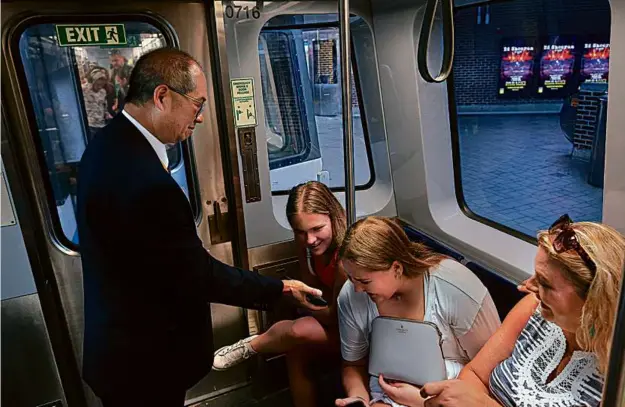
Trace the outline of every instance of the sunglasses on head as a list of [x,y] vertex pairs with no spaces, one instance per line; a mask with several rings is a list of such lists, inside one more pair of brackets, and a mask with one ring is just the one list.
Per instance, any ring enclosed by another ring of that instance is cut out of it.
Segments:
[[555,237],[552,243],[556,253],[561,253],[572,250],[575,250],[590,270],[594,272],[596,271],[596,265],[578,241],[575,231],[571,226],[573,222],[568,214],[564,214],[553,223],[549,229],[549,234],[555,234]]

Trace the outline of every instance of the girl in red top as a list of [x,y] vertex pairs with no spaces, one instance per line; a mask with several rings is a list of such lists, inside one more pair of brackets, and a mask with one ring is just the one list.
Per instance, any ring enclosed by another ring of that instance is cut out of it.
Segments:
[[297,186],[290,191],[286,209],[288,220],[293,230],[298,252],[300,268],[300,278],[304,283],[322,290],[329,306],[298,319],[279,321],[263,334],[250,337],[216,351],[214,355],[213,370],[225,370],[247,359],[257,353],[286,353],[288,371],[293,399],[296,407],[315,406],[315,392],[312,380],[306,374],[308,362],[323,352],[339,352],[339,341],[337,321],[336,299],[345,281],[344,273],[340,270],[337,261],[338,251],[346,231],[346,217],[343,208],[331,191],[323,183],[312,181]]

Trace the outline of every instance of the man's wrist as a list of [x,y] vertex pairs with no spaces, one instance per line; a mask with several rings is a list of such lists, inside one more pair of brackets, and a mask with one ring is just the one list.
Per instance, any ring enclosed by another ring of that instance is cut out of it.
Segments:
[[282,294],[289,294],[292,292],[292,288],[293,286],[291,281],[289,280],[282,280],[283,285]]

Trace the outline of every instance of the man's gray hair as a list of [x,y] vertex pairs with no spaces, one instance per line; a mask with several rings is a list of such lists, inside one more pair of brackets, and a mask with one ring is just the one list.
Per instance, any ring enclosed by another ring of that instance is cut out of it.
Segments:
[[185,52],[177,49],[168,47],[155,50],[141,56],[135,65],[130,76],[128,93],[124,102],[142,106],[153,98],[154,91],[157,86],[165,84],[174,88],[177,90],[186,94],[195,90],[196,86],[192,73],[192,66],[197,65],[201,70],[201,66],[192,56]]

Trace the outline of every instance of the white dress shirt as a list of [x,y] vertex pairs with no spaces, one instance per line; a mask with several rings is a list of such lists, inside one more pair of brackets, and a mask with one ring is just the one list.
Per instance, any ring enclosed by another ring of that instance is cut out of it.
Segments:
[[167,153],[166,145],[164,144],[153,135],[143,126],[126,111],[122,109],[122,114],[136,127],[150,144],[156,153],[164,168],[168,170],[169,161]]

